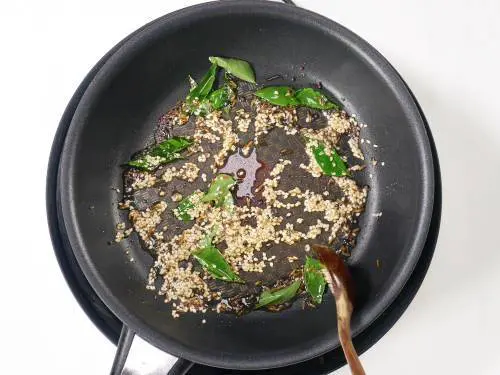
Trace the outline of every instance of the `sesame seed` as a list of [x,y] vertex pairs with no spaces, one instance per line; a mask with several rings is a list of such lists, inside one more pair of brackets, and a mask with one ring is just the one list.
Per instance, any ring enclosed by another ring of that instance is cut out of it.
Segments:
[[[233,206],[230,210],[201,200],[206,192],[199,190],[192,192],[188,186],[200,177],[203,182],[221,172],[220,168],[227,163],[228,156],[239,147],[243,147],[239,135],[252,129],[250,140],[244,140],[252,151],[268,132],[276,128],[282,129],[288,136],[296,134],[310,140],[305,149],[309,162],[301,163],[299,168],[310,173],[314,177],[323,177],[323,172],[316,162],[310,146],[324,144],[326,153],[330,155],[346,135],[354,157],[363,160],[363,155],[360,149],[359,128],[364,127],[341,111],[324,111],[319,113],[326,119],[326,125],[320,129],[298,127],[297,109],[274,106],[255,98],[251,102],[251,113],[240,108],[228,115],[218,111],[194,118],[194,141],[185,156],[201,163],[207,162],[205,166],[184,161],[177,161],[174,167],[167,165],[153,173],[137,172],[135,189],[155,186],[158,182],[182,189],[182,193],[189,196],[194,207],[187,210],[193,220],[188,223],[171,224],[169,228],[164,224],[165,216],[172,212],[178,217],[179,213],[175,203],[167,211],[167,202],[158,202],[145,209],[130,208],[129,216],[131,228],[156,256],[148,277],[148,288],[157,292],[165,302],[172,304],[172,315],[175,319],[185,312],[203,312],[213,308],[216,312],[231,311],[230,303],[224,302],[221,292],[209,289],[213,276],[204,269],[194,265],[193,252],[200,248],[200,244],[214,228],[214,223],[221,226],[211,243],[218,247],[226,260],[235,273],[245,275],[245,272],[262,273],[266,267],[274,267],[274,262],[295,263],[300,259],[291,252],[276,261],[276,255],[268,256],[262,249],[271,253],[274,244],[289,244],[291,249],[301,249],[304,245],[304,251],[309,252],[311,247],[307,242],[338,238],[340,234],[349,233],[353,219],[363,211],[368,189],[358,186],[350,176],[331,178],[335,193],[314,189],[303,191],[298,187],[284,188],[283,180],[296,166],[282,154],[258,189],[263,204],[257,207],[250,204]],[[165,188],[174,203],[182,200],[182,194],[174,192],[170,186]],[[303,208],[304,217],[294,217],[296,207]],[[308,113],[309,122],[316,121],[320,115]],[[159,189],[160,197],[168,194],[163,190]],[[212,171],[214,175],[207,178],[207,171]],[[212,156],[205,152],[209,145]],[[247,305],[246,299],[242,298],[240,303]],[[126,231],[124,226],[121,230],[124,237]]]
[[173,202],[177,202],[181,201],[183,197],[181,193],[175,192],[177,193],[172,194],[171,198]]

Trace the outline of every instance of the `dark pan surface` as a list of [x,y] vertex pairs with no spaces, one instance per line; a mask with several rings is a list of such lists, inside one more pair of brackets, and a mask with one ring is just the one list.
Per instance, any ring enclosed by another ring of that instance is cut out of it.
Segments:
[[[319,81],[352,113],[371,126],[365,129],[365,137],[380,145],[373,156],[387,163],[384,169],[369,166],[366,181],[371,187],[367,211],[362,222],[362,234],[350,261],[359,292],[352,330],[358,334],[389,306],[404,285],[416,264],[425,241],[431,215],[434,187],[432,161],[424,125],[412,98],[397,74],[383,58],[359,38],[331,21],[304,10],[278,4],[242,1],[204,4],[177,12],[155,21],[123,45],[106,63],[91,83],[75,113],[64,147],[59,177],[62,211],[70,242],[83,271],[98,294],[119,318],[152,343],[173,354],[212,366],[249,369],[281,366],[302,361],[324,353],[338,345],[334,320],[334,305],[330,295],[319,309],[304,312],[297,306],[280,314],[257,312],[241,318],[225,315],[206,314],[207,324],[201,325],[201,315],[188,315],[179,320],[171,320],[168,307],[143,287],[151,259],[134,243],[131,248],[136,262],[130,262],[122,249],[105,245],[113,236],[115,223],[122,221],[116,209],[117,194],[109,188],[121,186],[121,163],[129,158],[131,151],[143,148],[151,139],[157,118],[185,94],[187,74],[201,75],[207,66],[206,56],[216,54],[234,56],[253,61],[259,80],[277,73],[298,76],[297,85]],[[384,215],[377,219],[373,214],[381,211]],[[376,267],[377,258],[382,266]]]

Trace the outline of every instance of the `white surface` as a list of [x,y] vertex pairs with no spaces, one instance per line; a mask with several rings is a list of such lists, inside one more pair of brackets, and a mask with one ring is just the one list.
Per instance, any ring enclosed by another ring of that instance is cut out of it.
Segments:
[[[361,1],[297,0],[304,7],[319,12],[343,24],[369,41],[391,61],[412,88],[430,122],[440,156],[443,180],[443,218],[438,246],[427,279],[405,315],[385,337],[362,357],[369,374],[460,374],[499,375],[498,336],[500,332],[500,250],[498,246],[500,166],[500,21],[500,2],[496,0],[467,1],[461,0]],[[2,339],[2,374],[107,374],[115,349],[96,329],[78,305],[64,281],[52,251],[46,223],[44,197],[46,165],[52,139],[62,112],[78,84],[97,60],[119,40],[145,23],[171,11],[199,1],[51,0],[33,1],[1,1],[0,6],[0,96],[3,167],[1,190],[3,213],[1,217],[3,255],[0,268]],[[27,164],[31,165],[28,171],[18,169]],[[349,374],[345,367],[337,374]],[[11,186],[12,181],[20,182],[20,186]]]

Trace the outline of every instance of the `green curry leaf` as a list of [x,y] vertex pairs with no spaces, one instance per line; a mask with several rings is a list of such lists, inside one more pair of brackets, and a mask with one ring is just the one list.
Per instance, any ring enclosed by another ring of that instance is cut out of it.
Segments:
[[304,88],[296,91],[295,97],[301,105],[314,109],[325,110],[333,109],[337,110],[341,108],[338,105],[332,102],[322,93],[312,88]]
[[266,290],[262,292],[257,303],[255,307],[258,309],[259,308],[270,305],[276,305],[281,304],[290,300],[294,298],[300,288],[301,282],[300,280],[297,280],[288,286],[282,288],[271,290]]
[[253,70],[250,64],[243,60],[231,58],[226,58],[220,57],[212,56],[208,58],[210,62],[226,70],[227,72],[240,79],[251,83],[255,83],[255,75]]
[[152,171],[160,166],[182,158],[180,153],[189,147],[193,143],[190,139],[183,137],[172,137],[158,144],[143,154],[127,163],[130,166],[141,170]]
[[297,91],[290,87],[286,86],[268,86],[256,91],[254,95],[269,102],[272,104],[280,106],[303,106],[315,109],[324,110],[334,109],[337,110],[341,108],[338,105],[332,102],[322,93],[312,88],[304,88]]
[[177,207],[174,211],[175,216],[179,219],[185,222],[187,222],[193,220],[193,218],[190,214],[189,211],[193,209],[195,206],[192,200],[193,195],[189,195],[189,196],[184,197],[179,203]]
[[212,182],[206,194],[202,197],[202,202],[214,202],[217,207],[226,206],[233,202],[231,192],[232,187],[236,184],[236,180],[230,175],[226,174],[219,174]]
[[196,99],[200,100],[204,98],[209,94],[212,89],[213,85],[215,81],[217,70],[217,64],[212,64],[209,70],[202,79],[199,84],[192,88],[187,98],[190,99]]
[[286,86],[270,86],[257,90],[255,93],[256,96],[269,102],[272,104],[280,106],[297,106],[299,103],[295,96],[295,92],[293,88]]
[[178,153],[184,150],[190,146],[193,142],[189,138],[183,137],[172,137],[160,143],[151,149],[150,154],[154,156],[168,157],[171,154]]
[[216,64],[212,64],[209,70],[198,84],[193,80],[190,80],[191,87],[192,87],[185,101],[185,111],[191,114],[199,114],[206,109],[200,110],[200,106],[210,93],[213,87],[215,80],[217,72],[218,67]]
[[328,155],[325,150],[325,145],[321,144],[317,146],[312,148],[312,151],[316,161],[322,170],[325,175],[330,176],[346,176],[348,173],[348,169],[345,163],[342,159],[338,154],[335,149],[331,149],[331,155]]
[[214,278],[229,282],[244,283],[244,280],[232,270],[230,266],[224,258],[220,251],[216,247],[212,246],[208,246],[194,253],[193,255],[198,262],[202,265],[205,270],[211,274]]
[[172,162],[176,160],[182,159],[182,155],[175,153],[177,154],[172,154],[167,157],[152,156],[148,154],[143,155],[135,159],[128,162],[127,165],[140,170],[152,172],[161,165],[166,164]]
[[[211,183],[207,192],[201,199],[201,202],[214,202],[217,207],[223,207],[228,209],[232,209],[234,205],[234,199],[231,193],[232,187],[237,183],[232,176],[225,174],[219,174]],[[194,219],[189,213],[195,206],[192,199],[194,194],[187,196],[180,201],[178,206],[174,210],[174,214],[177,218],[186,222]]]
[[213,238],[218,230],[218,227],[214,226],[210,232],[206,234],[200,243],[201,249],[193,253],[193,257],[201,264],[203,268],[215,278],[221,280],[230,282],[243,283],[245,282],[239,275],[234,272],[221,253],[212,243]]
[[231,104],[235,97],[235,94],[233,90],[230,85],[226,83],[224,86],[214,91],[210,94],[209,98],[212,108],[216,110],[221,109]]
[[322,302],[322,298],[325,290],[326,282],[324,276],[322,272],[323,266],[318,260],[307,256],[303,274],[304,278],[304,282],[306,290],[310,295],[314,303],[319,304]]

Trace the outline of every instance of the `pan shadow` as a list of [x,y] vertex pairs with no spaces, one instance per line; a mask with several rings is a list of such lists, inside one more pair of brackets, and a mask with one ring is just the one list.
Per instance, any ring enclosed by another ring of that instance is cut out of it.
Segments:
[[[422,96],[433,103],[428,107],[440,107],[439,112],[448,114],[446,120],[428,118],[437,146],[441,164],[443,200],[443,218],[435,256],[424,287],[428,285],[439,286],[439,293],[422,293],[426,303],[445,303],[472,285],[486,284],[491,274],[497,272],[500,261],[500,252],[492,240],[497,227],[495,217],[500,207],[497,195],[500,184],[500,146],[492,132],[492,128],[486,129],[480,119],[472,111],[472,107],[463,108],[451,105],[429,91],[418,89]],[[424,112],[433,113],[432,108],[424,109]]]

